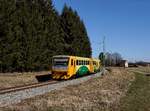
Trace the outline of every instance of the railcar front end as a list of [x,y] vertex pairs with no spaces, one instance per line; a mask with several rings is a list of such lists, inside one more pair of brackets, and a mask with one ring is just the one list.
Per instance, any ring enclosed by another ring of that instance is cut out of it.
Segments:
[[68,79],[69,78],[68,73],[69,61],[70,57],[68,56],[54,56],[52,62],[52,78],[55,79]]

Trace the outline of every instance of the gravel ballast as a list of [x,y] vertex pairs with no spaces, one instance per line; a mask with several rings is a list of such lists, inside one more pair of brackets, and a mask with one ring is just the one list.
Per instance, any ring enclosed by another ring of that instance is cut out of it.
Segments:
[[25,99],[30,98],[35,96],[44,94],[49,92],[53,90],[55,90],[71,85],[76,85],[89,80],[93,78],[96,78],[101,76],[104,71],[102,71],[102,72],[90,75],[84,77],[71,80],[61,82],[54,84],[43,86],[40,87],[27,89],[15,92],[14,92],[3,94],[0,95],[0,107],[4,107],[11,104],[15,104],[20,102]]

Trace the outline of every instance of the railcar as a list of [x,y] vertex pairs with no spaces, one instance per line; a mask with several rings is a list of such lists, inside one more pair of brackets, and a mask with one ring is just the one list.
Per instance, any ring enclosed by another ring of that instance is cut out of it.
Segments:
[[96,73],[96,72],[100,71],[101,65],[101,63],[99,59],[88,58],[82,57],[73,56],[63,55],[56,55],[58,56],[53,56],[52,63],[52,78],[55,79],[68,79],[74,76],[82,76],[88,74]]

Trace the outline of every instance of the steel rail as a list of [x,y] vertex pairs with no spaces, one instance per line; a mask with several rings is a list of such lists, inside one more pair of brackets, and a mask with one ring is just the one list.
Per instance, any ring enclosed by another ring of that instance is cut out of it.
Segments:
[[47,82],[37,83],[36,83],[25,85],[13,87],[8,88],[0,89],[0,94],[11,93],[9,92],[14,92],[27,89],[34,88],[47,85],[50,84],[58,83],[60,81],[53,80],[51,80]]

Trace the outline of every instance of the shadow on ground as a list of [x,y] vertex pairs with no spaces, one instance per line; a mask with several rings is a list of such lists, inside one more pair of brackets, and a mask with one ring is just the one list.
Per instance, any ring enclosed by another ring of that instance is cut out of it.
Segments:
[[36,78],[38,81],[39,82],[45,82],[51,80],[52,80],[51,74],[46,74],[44,75],[37,75]]

